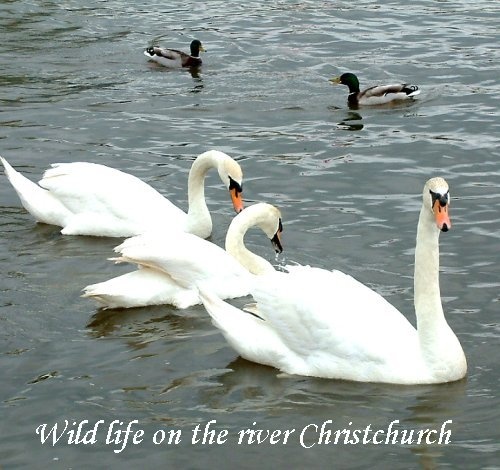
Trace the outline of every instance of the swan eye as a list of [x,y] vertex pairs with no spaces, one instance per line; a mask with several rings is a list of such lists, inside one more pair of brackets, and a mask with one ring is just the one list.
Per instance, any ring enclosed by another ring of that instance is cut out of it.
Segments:
[[230,175],[229,178],[229,190],[233,190],[234,189],[237,194],[240,193],[242,193],[243,189],[242,188],[242,184],[240,184],[234,180]]
[[440,205],[442,207],[446,206],[449,202],[449,191],[447,191],[444,195],[433,191],[429,190],[430,193],[432,198],[432,207],[434,207],[434,205],[438,200]]

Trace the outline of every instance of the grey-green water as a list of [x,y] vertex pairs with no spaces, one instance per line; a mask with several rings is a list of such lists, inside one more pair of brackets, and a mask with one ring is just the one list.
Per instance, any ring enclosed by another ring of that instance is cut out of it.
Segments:
[[[285,466],[323,468],[498,468],[500,415],[498,349],[500,200],[499,179],[499,7],[496,1],[357,2],[275,1],[141,4],[119,0],[103,2],[1,2],[0,154],[34,181],[50,163],[82,160],[107,164],[139,176],[184,208],[187,204],[186,177],[193,157],[213,147],[237,157],[245,171],[245,201],[268,201],[282,208],[285,252],[276,263],[295,262],[345,270],[376,289],[414,321],[412,299],[412,268],[416,226],[422,186],[428,177],[443,174],[451,185],[453,230],[441,236],[441,290],[447,319],[462,343],[470,365],[467,380],[439,386],[403,387],[279,376],[275,370],[241,361],[211,324],[202,307],[181,311],[166,307],[101,312],[89,301],[78,297],[83,286],[127,271],[106,260],[118,240],[60,236],[58,228],[34,224],[4,176],[0,176],[0,291],[0,465],[6,468],[63,468],[163,466],[181,468],[272,468]],[[396,419],[401,429],[438,429],[450,419],[451,439],[448,445],[320,444],[307,448],[318,437],[309,426],[305,445],[301,445],[297,434],[309,424],[321,425],[330,419],[329,429],[384,429]],[[346,105],[347,88],[331,86],[327,79],[346,70],[358,73],[362,85],[409,80],[423,89],[418,102],[397,108],[349,110]],[[193,37],[200,38],[208,50],[200,76],[148,65],[141,50],[152,42],[186,48]],[[95,444],[42,443],[34,430],[41,424],[65,423],[88,421],[84,432],[99,423]],[[215,175],[210,176],[207,196],[216,221],[212,241],[221,245],[233,212]],[[287,443],[238,444],[238,430],[249,428],[296,431]],[[106,445],[106,431],[114,419],[144,431],[140,444]],[[215,419],[217,431],[228,430],[224,444],[191,443],[192,429]],[[257,231],[246,240],[252,249],[274,261],[269,244]],[[182,432],[178,445],[152,442],[157,430]]]

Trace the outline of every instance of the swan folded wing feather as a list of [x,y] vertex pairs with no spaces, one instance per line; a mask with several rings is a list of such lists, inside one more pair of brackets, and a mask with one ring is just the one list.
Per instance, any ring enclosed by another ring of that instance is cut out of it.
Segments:
[[128,239],[114,250],[121,255],[118,260],[134,263],[161,271],[169,275],[176,283],[185,288],[194,288],[198,283],[205,282],[221,296],[225,298],[248,294],[254,277],[230,255],[226,251],[214,244],[189,233],[158,233],[142,235]]
[[102,304],[104,309],[113,308],[124,308],[139,307],[147,305],[156,305],[171,304],[179,308],[185,308],[198,303],[198,297],[196,289],[183,289],[169,276],[163,272],[145,267],[141,267],[141,269],[127,273],[100,283],[90,285],[85,288],[82,297],[92,298]]
[[278,335],[272,330],[267,327],[266,322],[252,314],[243,311],[223,301],[204,284],[199,284],[199,295],[214,324],[221,332],[230,346],[244,358],[251,361],[275,367],[282,362],[287,354],[287,349],[282,343]]
[[[338,271],[331,271],[305,266],[287,266],[289,273],[276,273],[259,280],[253,293],[258,305],[259,313],[270,325],[294,355],[305,360],[308,368],[314,368],[316,364],[319,370],[324,369],[326,361],[333,371],[336,367],[335,362],[352,368],[355,363],[376,365],[382,364],[389,360],[398,360],[397,353],[407,342],[400,341],[394,329],[406,332],[417,341],[416,331],[406,319],[391,305],[379,295],[350,276]],[[299,369],[300,362],[295,362],[292,369],[283,369],[287,372],[315,375]],[[331,311],[331,305],[335,305],[336,311]],[[308,291],[304,295],[304,287]]]
[[63,229],[63,233],[70,234],[84,233],[93,234],[92,227],[97,227],[99,234],[105,234],[104,227],[108,227],[110,236],[116,233],[133,235],[149,228],[167,226],[184,230],[187,215],[152,187],[135,176],[102,165],[83,162],[55,164],[45,172],[39,183],[41,187],[53,194],[72,214]]
[[[157,207],[174,209],[179,212],[184,213],[172,203],[162,196],[159,192],[143,181],[134,176],[115,169],[102,165],[83,162],[56,164],[45,172],[39,183],[41,187],[50,191],[67,203],[70,210],[80,209],[81,204],[85,202],[85,198],[91,198],[91,202],[111,201],[106,203],[111,209],[126,210],[131,204],[133,209],[144,199],[148,199],[148,204]],[[78,201],[78,207],[72,207],[72,201]]]
[[71,217],[71,213],[65,205],[63,204],[47,190],[39,186],[14,169],[3,157],[0,157],[4,167],[6,175],[19,197],[24,208],[39,222],[57,225],[63,225]]
[[114,250],[121,255],[113,260],[120,262],[136,263],[140,269],[103,282],[87,286],[84,290],[84,297],[91,297],[108,308],[122,307],[127,308],[148,305],[171,304],[178,308],[186,308],[200,303],[197,288],[198,283],[203,282],[219,296],[229,298],[248,294],[253,276],[244,270],[235,260],[219,247],[194,235],[185,233],[161,233],[155,232],[129,238]]

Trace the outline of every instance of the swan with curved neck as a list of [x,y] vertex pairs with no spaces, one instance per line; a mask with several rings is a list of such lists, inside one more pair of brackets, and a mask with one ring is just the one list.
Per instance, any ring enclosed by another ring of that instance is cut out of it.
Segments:
[[241,168],[237,162],[226,154],[217,150],[212,150],[199,155],[193,163],[188,176],[188,210],[186,226],[186,232],[194,234],[206,239],[212,233],[212,220],[206,203],[204,190],[205,186],[205,178],[208,172],[212,168],[216,168],[221,180],[230,193],[234,208],[237,213],[243,211],[242,188],[242,181],[243,177]]
[[246,208],[233,219],[227,232],[226,241],[227,251],[212,243],[187,233],[153,233],[140,235],[126,240],[114,250],[121,255],[113,260],[120,262],[127,262],[139,265],[137,270],[85,288],[83,297],[93,298],[105,308],[127,308],[151,305],[170,304],[180,308],[186,308],[200,303],[196,285],[202,283],[222,298],[231,298],[248,295],[257,275],[261,275],[274,271],[272,265],[263,258],[249,251],[244,245],[244,235],[251,227],[258,226],[271,241],[277,253],[282,251],[280,236],[282,230],[281,215],[278,209],[269,204],[259,203]]
[[448,185],[443,178],[431,178],[423,189],[423,202],[418,225],[415,258],[415,309],[417,320],[417,329],[395,308],[377,293],[345,273],[306,266],[287,266],[288,273],[276,272],[260,277],[251,293],[257,303],[250,315],[224,302],[203,285],[200,289],[200,296],[215,325],[219,328],[231,346],[245,359],[275,367],[286,373],[318,377],[370,382],[382,382],[400,384],[425,384],[449,382],[461,379],[466,375],[466,359],[459,341],[447,323],[442,310],[439,285],[439,234],[450,229],[449,207],[450,199]]
[[247,208],[242,215],[234,218],[228,229],[225,241],[225,246],[226,252],[236,259],[240,264],[252,274],[256,275],[260,275],[274,272],[275,270],[271,263],[262,257],[250,251],[244,244],[244,236],[249,229],[255,226],[260,228],[271,241],[274,248],[277,253],[281,253],[283,250],[281,243],[281,235],[282,229],[281,215],[278,209],[270,204],[263,203],[259,203]]
[[211,168],[216,168],[223,183],[230,193],[235,211],[239,212],[243,209],[242,190],[242,171],[238,163],[225,153],[215,150],[210,150],[198,156],[193,163],[188,177],[188,190],[189,208],[187,214],[146,183],[129,174],[103,165],[85,162],[54,164],[45,173],[38,185],[29,180],[11,167],[5,159],[0,157],[9,180],[19,196],[24,207],[34,216],[37,221],[62,227],[61,234],[123,237],[137,235],[151,230],[178,231],[186,231],[203,238],[209,237],[212,230],[212,221],[204,196],[204,183],[206,175]]

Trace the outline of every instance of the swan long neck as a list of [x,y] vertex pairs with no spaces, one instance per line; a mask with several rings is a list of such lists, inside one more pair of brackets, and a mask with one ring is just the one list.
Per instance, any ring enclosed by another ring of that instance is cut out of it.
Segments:
[[247,208],[240,214],[234,218],[228,229],[225,245],[225,250],[252,274],[259,275],[275,271],[272,265],[266,260],[248,250],[244,244],[244,236],[250,228],[259,224],[259,219],[255,217],[244,217],[249,213],[251,208]]
[[422,206],[417,231],[417,240],[415,254],[414,293],[415,310],[417,319],[417,328],[420,344],[425,357],[431,360],[442,343],[442,333],[453,334],[446,321],[442,307],[439,280],[439,231],[432,216]]
[[221,153],[214,151],[209,151],[200,155],[193,163],[189,173],[188,182],[188,208],[187,231],[203,238],[207,238],[212,233],[212,220],[205,199],[205,178],[208,171],[212,168],[217,168],[221,160]]
[[439,231],[433,218],[423,206],[420,215],[417,232],[417,241],[415,253],[415,272],[414,277],[415,309],[417,320],[417,329],[422,356],[434,380],[439,381],[448,381],[460,379],[466,374],[467,366],[465,355],[458,339],[446,321],[442,307],[439,282]]

